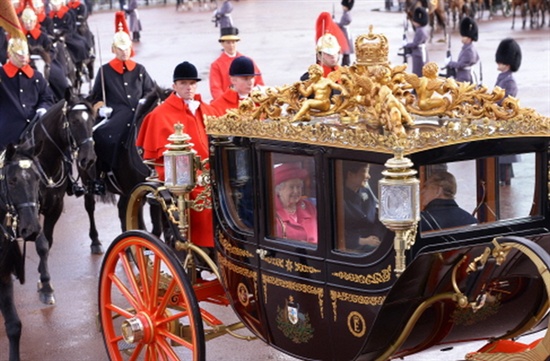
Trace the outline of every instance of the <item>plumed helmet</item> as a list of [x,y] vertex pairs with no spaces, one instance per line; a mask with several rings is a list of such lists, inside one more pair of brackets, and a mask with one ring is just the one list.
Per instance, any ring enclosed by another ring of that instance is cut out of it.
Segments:
[[[341,52],[346,53],[349,49],[348,39],[342,31],[338,24],[334,22],[330,13],[326,12],[321,12],[316,21],[316,36],[317,52],[325,52],[334,55],[341,51]],[[332,36],[324,39],[321,39],[328,34]],[[325,48],[329,51],[320,50],[320,48]]]
[[8,41],[8,45],[7,50],[9,55],[12,56],[17,55],[24,56],[28,56],[29,54],[29,49],[28,44],[26,39],[22,38],[12,38]]
[[221,31],[221,35],[219,39],[219,42],[232,40],[235,41],[240,41],[240,37],[238,36],[239,32],[238,28],[230,27],[226,28],[222,28]]
[[421,25],[422,26],[424,26],[428,24],[428,13],[425,7],[418,7],[414,10],[413,17],[413,21]]
[[342,6],[345,6],[349,9],[347,10],[352,10],[352,9],[354,5],[354,0],[342,0],[341,3]]
[[245,56],[241,56],[234,59],[231,63],[229,70],[229,76],[256,76],[261,74],[255,73],[255,69],[253,61],[249,58]]
[[326,53],[330,55],[335,55],[339,53],[341,49],[341,48],[335,36],[329,33],[326,33],[326,34],[320,37],[317,42],[316,51],[318,52],[322,52]]
[[116,32],[113,38],[113,42],[112,47],[118,48],[122,50],[126,50],[132,47],[132,43],[131,39],[129,35],[128,27],[125,18],[125,13],[122,11],[117,11],[115,14],[115,30]]
[[519,68],[521,64],[522,56],[521,49],[519,45],[513,38],[508,38],[501,41],[497,49],[495,58],[497,63],[509,65],[512,72],[516,72]]
[[21,23],[22,21],[24,27],[28,30],[32,30],[36,25],[37,21],[37,16],[35,12],[31,7],[27,6],[23,11],[21,15]]
[[301,167],[300,163],[285,163],[278,166],[274,169],[274,182],[276,186],[283,182],[293,179],[300,179],[304,180],[308,175],[307,170]]
[[44,4],[43,0],[32,0],[32,6],[38,14],[39,13],[44,9]]
[[477,41],[478,39],[478,27],[475,21],[469,17],[464,17],[460,24],[460,32],[461,36],[468,37],[472,39],[473,41]]
[[51,5],[53,10],[58,10],[63,6],[66,4],[65,0],[50,0],[49,4]]
[[174,70],[173,77],[173,81],[175,82],[178,80],[192,80],[199,81],[202,79],[198,77],[198,72],[196,67],[192,64],[186,61],[184,61],[176,66]]

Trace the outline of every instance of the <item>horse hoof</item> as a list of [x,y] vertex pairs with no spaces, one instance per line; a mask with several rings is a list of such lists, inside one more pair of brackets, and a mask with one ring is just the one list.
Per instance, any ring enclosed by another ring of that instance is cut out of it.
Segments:
[[39,294],[39,299],[42,303],[47,305],[51,305],[55,304],[55,298],[54,294],[53,289],[50,284],[48,288],[51,290],[49,291],[45,291],[44,288],[45,288],[41,281],[38,281],[37,287],[37,291]]
[[95,255],[101,255],[105,252],[104,251],[101,245],[92,245],[91,248],[91,253]]
[[54,305],[55,303],[55,297],[53,293],[45,293],[39,292],[39,298],[42,303],[48,305]]

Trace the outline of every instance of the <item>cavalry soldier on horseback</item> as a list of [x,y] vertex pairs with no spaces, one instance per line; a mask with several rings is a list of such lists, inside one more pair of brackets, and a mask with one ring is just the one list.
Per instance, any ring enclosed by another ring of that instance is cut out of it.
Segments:
[[87,40],[77,32],[77,28],[75,16],[65,4],[65,0],[51,0],[50,4],[52,8],[48,16],[53,20],[54,32],[60,32],[64,37],[66,43],[75,63],[80,65],[87,63],[89,59],[95,57]]
[[115,55],[114,59],[101,67],[95,81],[90,97],[95,109],[99,109],[99,115],[105,119],[97,126],[94,132],[95,148],[101,170],[107,172],[117,167],[117,156],[127,140],[139,100],[153,89],[154,83],[144,66],[130,59],[133,54],[132,42],[128,33],[126,23],[124,19],[124,12],[116,12],[116,26],[120,27],[113,38],[112,51]]
[[68,81],[65,75],[67,71],[61,62],[57,58],[57,49],[52,46],[52,41],[45,32],[43,32],[38,22],[38,18],[33,10],[27,6],[23,11],[20,19],[28,42],[31,54],[36,54],[46,58],[42,60],[49,65],[49,75],[43,74],[47,79],[52,90],[55,96],[58,100],[64,98],[66,92],[69,87]]
[[24,38],[12,37],[8,43],[8,61],[0,70],[0,111],[0,150],[10,143],[18,143],[21,136],[28,124],[37,116],[42,116],[50,106],[54,105],[54,97],[47,82],[41,74],[33,70],[29,64],[29,50],[27,42]]
[[42,29],[42,31],[52,36],[54,35],[54,31],[53,20],[46,15],[44,3],[42,0],[32,0],[32,6],[38,18],[38,21]]

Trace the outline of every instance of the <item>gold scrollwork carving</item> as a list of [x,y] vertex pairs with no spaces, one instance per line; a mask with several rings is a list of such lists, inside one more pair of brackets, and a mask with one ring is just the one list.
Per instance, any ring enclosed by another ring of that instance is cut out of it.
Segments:
[[256,299],[258,299],[258,291],[257,287],[258,277],[258,273],[250,270],[244,267],[238,266],[231,262],[225,257],[218,257],[218,265],[231,271],[244,277],[251,279],[254,286],[254,294]]
[[299,263],[288,259],[284,259],[271,257],[263,257],[263,261],[279,268],[284,269],[289,272],[293,272],[293,271],[297,272],[308,273],[319,273],[322,271],[317,268]]
[[285,280],[277,277],[266,275],[262,275],[262,281],[264,293],[264,302],[268,303],[267,302],[268,297],[267,290],[267,285],[272,285],[293,291],[316,295],[318,299],[319,306],[321,318],[324,318],[323,296],[324,292],[322,287],[316,287],[311,285]]
[[341,271],[332,273],[332,276],[348,281],[366,285],[375,284],[379,284],[391,281],[392,271],[391,273],[392,266],[389,264],[387,268],[373,274],[369,274],[365,275],[346,272]]
[[385,300],[386,296],[366,296],[354,294],[346,292],[331,290],[330,293],[330,297],[332,302],[334,322],[338,321],[337,320],[337,305],[338,301],[344,302],[348,302],[361,305],[377,306],[381,306]]
[[244,257],[248,258],[252,258],[253,256],[251,253],[244,249],[231,245],[230,242],[221,231],[218,236],[219,241],[223,248],[228,254],[232,254],[236,256]]

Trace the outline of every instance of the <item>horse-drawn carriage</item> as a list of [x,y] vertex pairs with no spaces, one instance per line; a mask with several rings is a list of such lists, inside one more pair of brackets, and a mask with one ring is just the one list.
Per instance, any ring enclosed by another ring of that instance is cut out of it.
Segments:
[[[182,127],[178,125],[165,154],[166,180],[138,184],[129,200],[125,232],[113,241],[103,261],[99,289],[99,318],[107,350],[111,360],[205,359],[205,341],[227,333],[238,337],[243,324],[263,341],[295,357],[312,360],[384,360],[401,357],[433,347],[477,340],[489,340],[489,347],[467,357],[479,360],[545,360],[549,355],[550,335],[528,346],[505,340],[547,328],[550,290],[550,195],[550,120],[529,109],[521,108],[516,99],[506,98],[500,89],[491,90],[436,77],[438,68],[422,79],[405,72],[405,66],[389,66],[387,38],[372,33],[356,38],[357,64],[329,74],[329,79],[305,81],[256,93],[220,118],[209,118],[210,153],[209,164],[196,158]],[[476,218],[472,224],[450,227],[420,228],[420,185],[436,172],[454,173],[458,184],[455,200]],[[360,225],[377,242],[354,242],[350,237],[346,195],[348,163],[366,164],[371,177],[367,196],[377,200],[377,218]],[[199,247],[190,237],[189,214],[209,208],[214,210],[215,248]],[[151,204],[162,207],[166,222],[163,240],[144,230],[143,209]],[[283,219],[280,212],[282,200],[280,185],[289,179],[299,179],[297,207]],[[226,326],[205,305],[231,305],[241,322]],[[299,89],[313,86],[313,100],[302,97]],[[326,95],[331,82],[338,83],[339,94]],[[192,199],[188,195],[199,184],[205,192]],[[310,223],[299,231],[295,223],[305,219]],[[204,269],[216,276],[205,277]]]

